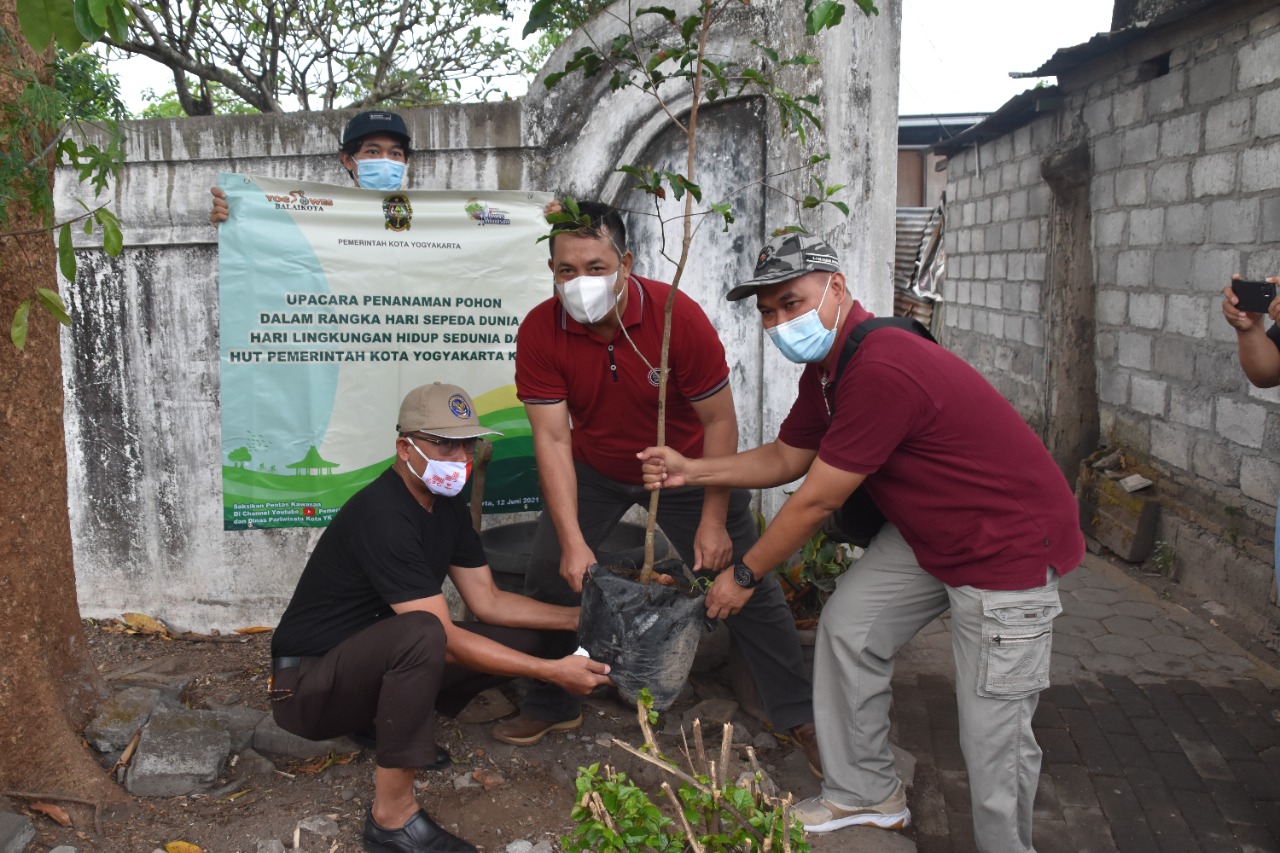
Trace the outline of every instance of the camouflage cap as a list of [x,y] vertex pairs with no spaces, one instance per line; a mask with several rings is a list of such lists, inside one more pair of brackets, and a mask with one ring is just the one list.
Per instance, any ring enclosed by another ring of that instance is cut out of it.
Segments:
[[812,271],[840,272],[838,255],[825,241],[813,235],[798,233],[787,233],[772,238],[758,256],[753,277],[731,288],[726,295],[727,301],[737,301],[755,293],[756,288],[786,281]]

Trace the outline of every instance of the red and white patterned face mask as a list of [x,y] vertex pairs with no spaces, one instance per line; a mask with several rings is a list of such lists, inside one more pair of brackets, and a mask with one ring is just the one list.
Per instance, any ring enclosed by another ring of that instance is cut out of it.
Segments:
[[455,496],[463,489],[471,473],[471,461],[462,462],[435,460],[428,457],[410,440],[411,447],[427,462],[423,474],[415,473],[432,493],[444,496]]

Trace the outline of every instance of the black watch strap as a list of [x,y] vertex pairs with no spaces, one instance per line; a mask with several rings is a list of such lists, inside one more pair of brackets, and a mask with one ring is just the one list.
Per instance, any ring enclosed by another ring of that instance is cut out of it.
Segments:
[[760,583],[760,579],[756,578],[750,568],[744,563],[740,561],[733,566],[733,576],[736,583],[745,588],[753,588]]

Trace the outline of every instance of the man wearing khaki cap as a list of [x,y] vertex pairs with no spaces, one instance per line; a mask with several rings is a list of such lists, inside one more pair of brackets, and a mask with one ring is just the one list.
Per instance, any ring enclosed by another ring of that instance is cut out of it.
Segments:
[[[901,829],[910,819],[905,787],[897,776],[889,743],[890,685],[894,656],[920,629],[949,609],[960,736],[969,779],[976,846],[985,853],[1032,853],[1032,808],[1042,759],[1031,726],[1039,692],[1048,685],[1053,620],[1060,611],[1057,578],[1078,566],[1085,549],[1072,490],[1042,443],[1010,404],[970,365],[918,333],[877,323],[849,293],[835,253],[822,239],[802,233],[775,237],[759,255],[753,278],[728,290],[730,302],[754,295],[762,326],[787,359],[804,365],[797,397],[774,442],[740,454],[689,460],[669,448],[651,448],[641,454],[648,487],[712,486],[771,487],[805,478],[734,570],[758,579],[793,552],[858,489],[865,488],[887,520],[824,606],[815,649],[814,694],[818,743],[826,776],[821,795],[799,802],[794,809],[808,831],[823,832],[859,825]],[[707,593],[708,614],[721,617],[741,609],[752,590],[730,582],[724,574]]]
[[[456,714],[479,691],[510,678],[526,676],[554,683],[577,695],[609,682],[606,665],[578,656],[543,658],[544,631],[576,631],[579,609],[535,602],[496,588],[465,502],[458,496],[469,475],[477,437],[498,434],[480,424],[470,396],[458,386],[436,383],[411,390],[400,407],[393,465],[344,504],[317,543],[273,638],[271,699],[275,721],[287,731],[314,740],[353,734],[376,744],[375,795],[364,829],[365,849],[401,853],[468,853],[476,848],[436,824],[414,798],[414,770],[448,765],[449,757],[435,746],[435,713]],[[441,589],[447,575],[478,622],[453,623]]]

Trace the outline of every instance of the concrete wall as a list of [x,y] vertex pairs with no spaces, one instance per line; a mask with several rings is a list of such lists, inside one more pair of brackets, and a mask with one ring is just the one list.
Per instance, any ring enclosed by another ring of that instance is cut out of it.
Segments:
[[[193,631],[275,623],[305,562],[310,536],[306,530],[221,531],[216,230],[207,223],[211,187],[222,170],[346,184],[336,157],[336,140],[350,112],[139,121],[128,126],[127,166],[103,197],[120,215],[127,245],[121,258],[107,258],[84,235],[77,235],[81,275],[63,288],[77,322],[63,337],[71,519],[81,612],[104,618],[139,609]],[[854,209],[849,219],[811,216],[804,224],[827,235],[846,260],[857,296],[880,313],[891,305],[899,14],[891,9],[870,20],[852,14],[836,33],[806,44],[796,9],[777,0],[735,8],[713,35],[713,52],[744,50],[752,34],[767,33],[782,53],[821,52],[823,67],[795,70],[794,86],[820,93],[829,141],[818,133],[804,149],[779,130],[776,117],[754,99],[726,99],[705,114],[710,130],[698,172],[703,186],[727,192],[759,179],[761,163],[777,172],[802,163],[813,151],[835,149],[823,178],[851,187],[843,197]],[[575,76],[548,91],[538,79],[524,100],[405,111],[416,149],[407,179],[413,188],[537,189],[593,197],[634,207],[641,202],[612,170],[620,163],[671,160],[678,149],[655,102],[631,92],[610,93],[604,76],[588,81]],[[684,286],[709,311],[727,346],[745,447],[771,439],[792,398],[794,368],[765,348],[752,306],[729,307],[722,297],[726,284],[747,274],[769,229],[797,219],[780,195],[742,192],[735,207],[740,223],[727,234],[702,228]],[[641,239],[639,272],[663,279],[670,272],[653,249],[654,224],[633,215],[633,229]],[[76,211],[79,188],[71,174],[59,174],[56,189],[60,212]],[[788,192],[807,191],[809,176],[801,170],[772,181]],[[546,67],[556,71],[586,37],[580,33],[563,45]],[[689,107],[689,94],[673,84],[663,92],[678,114]],[[608,15],[589,24],[596,38],[613,35]],[[781,502],[776,490],[761,500],[767,514]],[[551,296],[550,277],[529,282]]]
[[[1097,423],[1104,443],[1123,445],[1155,472],[1164,513],[1159,537],[1174,544],[1178,577],[1195,592],[1227,603],[1263,634],[1271,633],[1277,616],[1271,552],[1280,468],[1280,393],[1251,388],[1238,367],[1234,332],[1220,315],[1220,292],[1233,271],[1251,279],[1280,274],[1280,10],[1272,3],[1229,3],[1153,32],[1115,52],[1101,54],[1058,79],[1066,98],[1059,108],[999,138],[952,157],[949,168],[951,278],[947,283],[946,344],[977,365],[1038,429],[1050,419],[1045,387],[1047,366],[1057,359],[1093,359],[1097,373]],[[1094,351],[1057,351],[1054,327],[1082,320],[1049,314],[1055,253],[1068,247],[1053,230],[1055,200],[1041,168],[1075,140],[1087,147],[1088,236],[1082,250],[1092,254],[1093,301]]]

